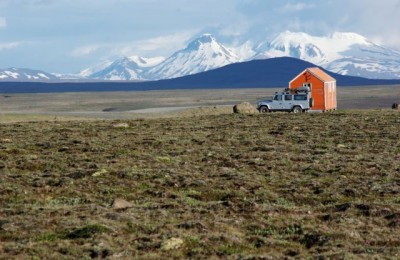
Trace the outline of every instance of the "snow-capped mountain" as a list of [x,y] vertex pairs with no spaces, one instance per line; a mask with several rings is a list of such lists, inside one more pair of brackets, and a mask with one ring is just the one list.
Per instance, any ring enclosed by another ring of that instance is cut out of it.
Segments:
[[140,75],[142,71],[141,67],[133,61],[126,57],[124,57],[113,62],[108,66],[101,70],[93,73],[89,77],[93,79],[114,80],[137,80],[141,79]]
[[211,34],[205,34],[189,43],[186,48],[178,51],[167,59],[162,57],[152,58],[143,58],[136,56],[119,59],[115,61],[106,61],[88,69],[81,71],[80,76],[88,79],[105,80],[154,80],[172,78],[199,73],[234,63],[256,59],[265,59],[279,57],[291,57],[301,59],[313,63],[333,72],[345,75],[361,76],[369,78],[396,79],[400,78],[400,52],[376,44],[361,35],[354,33],[345,33],[337,32],[327,36],[312,36],[306,33],[285,31],[270,41],[260,43],[253,45],[250,40],[235,48],[229,48],[221,44]]
[[[229,64],[238,62],[242,60],[233,50],[229,49],[221,44],[210,34],[205,34],[189,43],[185,49],[178,51],[167,59],[162,57],[146,58],[135,56],[122,58],[112,62],[106,61],[97,65],[84,70],[80,72],[81,76],[91,79],[112,80],[152,80],[172,78],[193,74],[221,67]],[[242,48],[241,52],[245,52]]]
[[0,81],[54,81],[59,79],[55,76],[49,73],[43,71],[37,70],[18,68],[7,68],[9,69],[0,70]]
[[189,43],[186,48],[175,53],[166,60],[148,71],[147,78],[156,79],[174,78],[206,71],[241,61],[241,59],[230,49],[217,42],[217,41],[211,34],[205,34]]
[[335,33],[327,37],[318,37],[309,35],[305,33],[296,33],[287,31],[277,36],[273,41],[262,44],[257,48],[257,54],[254,58],[259,59],[275,57],[293,57],[308,61],[323,67],[331,71],[344,75],[349,75],[366,77],[371,78],[400,78],[400,52],[395,51],[375,44],[359,34],[353,33]]
[[84,70],[80,72],[80,76],[92,79],[109,80],[144,80],[146,79],[144,75],[148,68],[152,67],[160,63],[166,59],[163,57],[147,58],[135,56],[130,57],[125,57],[112,62],[113,61],[106,61],[100,64]]
[[89,77],[93,74],[101,71],[105,69],[113,63],[115,61],[107,60],[106,60],[92,66],[81,71],[76,75],[83,78],[85,78]]

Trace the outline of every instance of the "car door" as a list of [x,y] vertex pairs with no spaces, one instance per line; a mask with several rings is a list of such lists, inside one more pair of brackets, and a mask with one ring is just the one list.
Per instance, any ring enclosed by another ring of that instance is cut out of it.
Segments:
[[293,95],[287,94],[283,96],[283,98],[282,109],[287,110],[291,110],[293,105]]
[[271,109],[275,110],[279,110],[283,109],[283,95],[279,94],[277,95],[275,95],[272,103],[271,104]]

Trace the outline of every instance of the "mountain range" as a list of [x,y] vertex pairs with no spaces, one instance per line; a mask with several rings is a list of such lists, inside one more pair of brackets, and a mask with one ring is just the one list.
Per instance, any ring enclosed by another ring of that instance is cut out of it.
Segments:
[[[153,63],[155,66],[145,66],[130,58],[124,58],[116,61],[107,67],[98,70],[90,75],[80,73],[90,79],[105,80],[109,79],[122,80],[154,80],[174,78],[206,71],[222,67],[229,64],[258,59],[266,59],[278,57],[292,57],[307,61],[339,74],[371,78],[400,79],[400,52],[378,45],[356,33],[335,33],[329,36],[323,37],[312,36],[305,33],[287,31],[280,34],[272,41],[262,42],[253,47],[247,43],[237,48],[230,48],[220,43],[210,34],[205,34],[189,43],[186,48],[178,51],[166,60],[158,59],[159,63]],[[127,70],[131,73],[117,74],[121,77],[115,77],[115,70],[122,71]]]
[[54,81],[59,79],[54,75],[40,70],[25,69],[19,68],[18,68],[7,68],[9,69],[0,70],[0,81]]
[[361,35],[354,33],[335,33],[327,37],[319,37],[311,36],[305,33],[284,32],[277,37],[271,42],[262,45],[257,48],[257,57],[261,58],[282,57],[284,56],[298,58],[318,65],[330,71],[344,75],[359,76],[369,78],[396,79],[400,79],[400,52],[376,44]]
[[313,63],[329,71],[343,75],[358,76],[373,79],[400,79],[400,52],[374,43],[361,35],[354,33],[343,33],[337,32],[325,37],[314,36],[301,32],[291,32],[287,31],[280,34],[272,40],[253,44],[249,41],[242,45],[235,48],[230,48],[217,41],[211,34],[204,34],[190,42],[185,48],[176,52],[167,58],[161,57],[146,58],[137,56],[123,57],[116,60],[109,60],[101,62],[74,75],[54,75],[40,71],[36,71],[24,69],[12,69],[0,70],[0,80],[7,81],[52,81],[61,79],[66,81],[70,79],[88,81],[149,81],[182,77],[220,68],[227,65],[247,61],[269,59],[279,57],[292,57]]
[[[227,65],[221,68],[177,78],[154,81],[147,81],[135,82],[129,81],[117,82],[113,81],[91,82],[60,82],[56,83],[32,82],[0,82],[0,88],[2,93],[38,93],[51,92],[108,91],[128,91],[151,90],[193,89],[218,89],[249,88],[283,88],[288,87],[288,82],[305,69],[316,65],[299,59],[286,57],[258,60],[254,60]],[[330,75],[336,79],[338,87],[355,86],[380,85],[389,85],[400,84],[400,80],[369,79],[360,77],[347,76],[329,72]]]

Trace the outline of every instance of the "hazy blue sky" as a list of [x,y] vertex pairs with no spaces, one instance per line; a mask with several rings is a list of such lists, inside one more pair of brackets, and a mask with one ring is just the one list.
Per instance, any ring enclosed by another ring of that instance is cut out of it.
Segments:
[[376,42],[400,50],[400,0],[243,0],[0,0],[0,68],[17,67],[25,67],[53,72],[72,73],[106,59],[129,55],[150,56],[167,56],[186,45],[188,41],[202,33],[208,32],[214,34],[220,42],[230,45],[237,44],[245,40],[259,41],[272,39],[277,33],[287,30],[294,31],[302,31],[315,35],[328,35],[336,31],[359,33]]

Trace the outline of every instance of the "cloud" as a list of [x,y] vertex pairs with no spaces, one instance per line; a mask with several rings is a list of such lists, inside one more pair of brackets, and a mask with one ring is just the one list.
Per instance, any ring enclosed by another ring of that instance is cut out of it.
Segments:
[[181,46],[185,44],[193,35],[193,32],[180,32],[182,33],[177,33],[170,35],[151,38],[146,40],[142,41],[139,42],[140,49],[146,51],[151,51],[158,50],[167,46],[177,46],[175,45]]
[[161,56],[167,56],[179,49],[184,47],[189,40],[193,37],[194,32],[190,31],[191,32],[182,32],[174,34],[127,42],[113,43],[103,43],[91,44],[77,47],[70,52],[71,57],[97,57],[97,59],[111,59],[136,55],[148,57]]
[[[334,29],[344,31],[350,31],[359,33],[377,43],[399,50],[400,42],[400,38],[396,24],[400,24],[400,16],[398,15],[400,11],[400,2],[397,0],[387,0],[383,1],[369,0],[356,0],[352,1],[344,0],[336,0],[334,4],[329,8],[333,14],[337,14],[341,11],[341,15],[336,17],[345,16],[348,18],[344,20],[339,19]],[[340,10],[340,7],[345,5],[347,7]],[[333,21],[334,17],[330,16],[329,20]],[[362,9],[359,8],[362,4]]]
[[75,57],[86,56],[92,54],[97,51],[100,47],[100,45],[88,45],[86,46],[82,46],[74,49],[71,53],[71,55]]
[[46,5],[55,3],[55,0],[0,0],[0,4],[2,5],[9,6],[15,6],[22,7],[29,6]]
[[12,42],[10,43],[0,43],[0,51],[8,49],[12,49],[17,47],[22,44],[20,43],[22,42]]
[[315,6],[314,4],[298,3],[287,3],[287,4],[282,7],[281,6],[281,11],[285,13],[288,12],[298,12],[303,11],[309,9],[315,8]]
[[150,38],[148,39],[135,41],[114,46],[113,50],[113,54],[119,56],[144,55],[169,55],[173,52],[185,46],[188,41],[192,38],[195,32],[191,31],[186,31],[173,34]]
[[0,17],[0,28],[5,27],[7,26],[7,22],[6,18],[2,17]]

